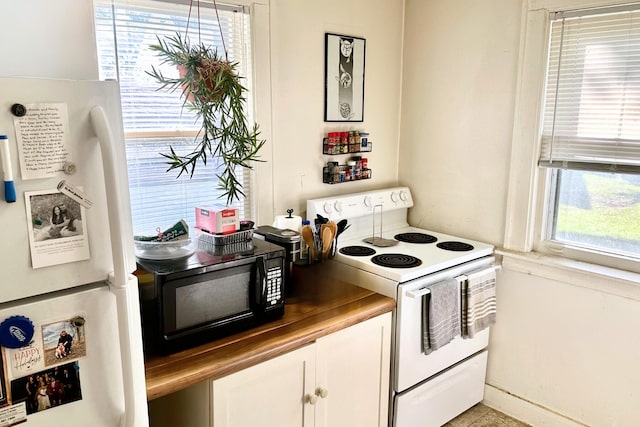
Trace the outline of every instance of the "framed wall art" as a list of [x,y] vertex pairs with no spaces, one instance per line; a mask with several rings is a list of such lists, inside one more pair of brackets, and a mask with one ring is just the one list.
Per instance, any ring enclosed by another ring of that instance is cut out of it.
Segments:
[[364,97],[365,59],[365,39],[352,36],[325,33],[325,122],[363,122]]

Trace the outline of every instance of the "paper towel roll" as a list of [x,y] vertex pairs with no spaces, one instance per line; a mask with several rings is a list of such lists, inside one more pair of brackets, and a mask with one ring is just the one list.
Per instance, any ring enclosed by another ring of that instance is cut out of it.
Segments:
[[301,232],[301,228],[302,218],[299,216],[293,215],[290,217],[287,215],[278,215],[275,219],[273,226],[280,229],[289,229],[295,231],[299,233]]

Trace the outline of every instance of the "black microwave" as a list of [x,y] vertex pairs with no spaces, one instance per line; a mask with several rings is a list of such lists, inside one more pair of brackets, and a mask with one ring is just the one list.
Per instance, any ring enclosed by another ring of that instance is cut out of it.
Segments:
[[280,318],[284,313],[285,265],[285,253],[282,247],[255,239],[221,246],[200,245],[194,254],[187,258],[169,261],[137,260],[143,338],[145,355],[167,354],[223,337]]

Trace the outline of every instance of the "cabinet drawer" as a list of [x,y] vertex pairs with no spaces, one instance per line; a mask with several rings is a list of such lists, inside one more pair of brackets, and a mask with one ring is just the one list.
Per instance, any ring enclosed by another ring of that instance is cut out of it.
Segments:
[[486,350],[434,377],[415,388],[395,396],[393,405],[394,409],[393,427],[439,427],[483,399],[487,358]]

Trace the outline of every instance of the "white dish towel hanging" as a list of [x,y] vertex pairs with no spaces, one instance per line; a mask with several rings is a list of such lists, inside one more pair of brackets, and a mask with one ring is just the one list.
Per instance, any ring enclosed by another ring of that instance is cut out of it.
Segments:
[[496,272],[497,266],[493,266],[476,272],[469,273],[461,284],[461,330],[463,338],[473,338],[475,334],[494,324],[496,320]]

